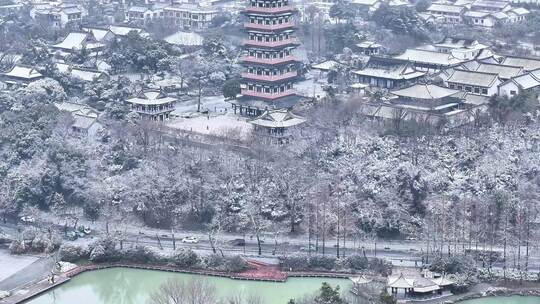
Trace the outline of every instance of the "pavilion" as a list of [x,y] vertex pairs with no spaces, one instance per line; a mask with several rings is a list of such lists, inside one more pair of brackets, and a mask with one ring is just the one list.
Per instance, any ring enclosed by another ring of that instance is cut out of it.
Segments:
[[296,115],[285,109],[280,109],[276,110],[268,110],[258,117],[249,122],[254,125],[255,131],[278,143],[285,143],[289,141],[290,135],[290,129],[299,125],[307,121],[302,117]]

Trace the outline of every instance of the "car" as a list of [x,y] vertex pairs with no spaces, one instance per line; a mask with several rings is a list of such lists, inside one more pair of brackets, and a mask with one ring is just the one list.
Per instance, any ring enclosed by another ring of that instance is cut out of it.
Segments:
[[198,238],[189,236],[188,237],[184,237],[181,241],[184,243],[197,243],[199,242]]
[[35,223],[35,221],[36,221],[34,217],[28,216],[22,216],[20,220],[25,223]]
[[79,234],[75,231],[71,231],[67,233],[67,238],[68,240],[73,241],[77,240],[79,238]]
[[246,242],[245,243],[245,239],[236,239],[229,241],[229,244],[233,246],[245,246]]

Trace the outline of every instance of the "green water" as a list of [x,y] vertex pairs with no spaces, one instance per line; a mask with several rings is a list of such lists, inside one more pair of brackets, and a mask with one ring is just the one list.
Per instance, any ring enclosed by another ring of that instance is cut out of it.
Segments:
[[66,283],[27,302],[29,304],[146,304],[149,297],[163,283],[169,279],[182,279],[205,278],[215,286],[218,297],[223,298],[237,294],[248,295],[254,294],[262,298],[265,304],[286,304],[289,299],[301,297],[308,294],[312,294],[320,288],[322,282],[327,282],[333,286],[340,285],[342,290],[348,290],[352,284],[346,279],[308,278],[290,278],[284,283],[235,280],[224,278],[189,274],[121,268],[112,268],[103,270],[87,272],[79,275]]
[[470,300],[459,302],[459,304],[540,304],[540,297],[528,296],[510,296],[506,297],[503,296],[499,297],[487,297]]

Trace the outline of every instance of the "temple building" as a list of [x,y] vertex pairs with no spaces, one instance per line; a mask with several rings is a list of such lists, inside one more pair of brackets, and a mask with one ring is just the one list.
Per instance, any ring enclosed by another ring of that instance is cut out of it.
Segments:
[[288,143],[291,136],[290,130],[306,121],[303,117],[296,115],[285,109],[280,109],[278,110],[267,110],[260,116],[250,121],[254,126],[257,133],[267,138],[276,143]]
[[242,84],[241,97],[232,102],[234,111],[242,115],[253,116],[259,116],[268,109],[290,108],[298,102],[299,98],[294,89],[294,84],[298,77],[298,60],[293,54],[294,49],[300,44],[294,35],[295,27],[294,16],[297,10],[286,0],[251,0],[243,12],[247,18],[247,22],[243,25],[249,37],[243,42],[244,53],[240,60],[246,69],[242,76]]
[[138,96],[128,99],[127,101],[131,106],[132,111],[138,113],[140,118],[155,121],[164,121],[169,119],[171,113],[175,108],[175,104],[177,99],[170,97],[158,90],[147,90],[142,92]]

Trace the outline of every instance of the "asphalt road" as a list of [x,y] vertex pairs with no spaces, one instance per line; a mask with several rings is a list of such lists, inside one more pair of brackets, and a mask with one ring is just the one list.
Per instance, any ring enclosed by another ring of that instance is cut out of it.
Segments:
[[[210,244],[208,234],[191,231],[175,231],[175,243],[173,240],[171,231],[151,228],[130,227],[124,225],[122,231],[110,232],[118,234],[119,238],[123,239],[124,246],[137,245],[153,246],[165,250],[172,250],[176,248],[189,248],[201,252],[211,252],[212,248]],[[403,240],[365,241],[358,243],[348,240],[344,249],[340,241],[340,254],[365,253],[367,257],[376,257],[388,259],[396,266],[421,266],[421,257],[426,248],[425,242],[413,240]],[[308,253],[308,240],[306,236],[294,237],[283,235],[262,235],[261,257],[275,257],[283,254]],[[238,234],[221,234],[216,236],[217,242],[216,249],[226,252],[235,252],[254,256],[258,256],[258,246],[254,236],[245,236],[246,246],[232,246],[229,241],[245,237]],[[0,229],[14,237],[25,225],[10,223],[6,224],[0,223]],[[540,257],[536,251],[532,251],[529,260],[529,270],[540,270]],[[337,251],[335,238],[326,239],[324,253],[330,255],[336,255]],[[41,222],[40,226],[51,227],[63,235],[64,226]],[[199,242],[195,244],[182,243],[181,239],[186,236],[193,236],[198,238]],[[105,234],[104,229],[94,228],[91,234],[93,239]],[[322,243],[319,239],[319,244],[316,253],[322,253]],[[496,262],[494,268],[503,268],[503,262]],[[502,252],[504,248],[495,246],[494,251]],[[88,242],[93,241],[86,238],[77,240],[79,242]],[[467,247],[469,244],[459,244],[457,249]],[[509,265],[513,263],[510,256],[508,260]],[[81,220],[80,224],[91,225]],[[312,248],[316,242],[312,240]],[[523,247],[522,253],[526,252]]]

